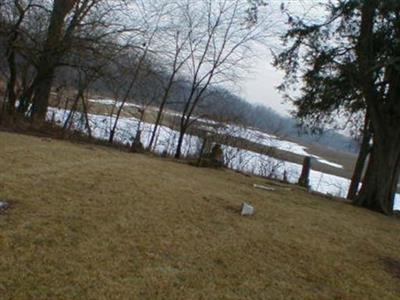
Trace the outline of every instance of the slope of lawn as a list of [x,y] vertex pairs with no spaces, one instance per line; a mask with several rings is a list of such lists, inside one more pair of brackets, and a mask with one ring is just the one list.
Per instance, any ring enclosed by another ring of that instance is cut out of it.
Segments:
[[[276,185],[276,190],[271,192],[252,188],[253,183],[274,185],[262,178],[244,176],[235,172],[192,167],[186,164],[143,155],[126,153],[109,148],[0,132],[0,198],[10,202],[11,208],[0,214],[0,299],[400,299],[400,220],[383,216],[348,204],[313,196],[298,188]],[[254,217],[241,217],[236,210],[244,200],[251,202],[257,209]]]

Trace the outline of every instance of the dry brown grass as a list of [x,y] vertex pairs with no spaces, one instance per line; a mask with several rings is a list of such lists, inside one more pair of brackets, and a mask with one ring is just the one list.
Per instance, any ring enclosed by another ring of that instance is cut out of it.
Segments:
[[[0,132],[0,198],[11,201],[11,207],[6,214],[0,215],[0,299],[400,299],[400,281],[398,274],[400,255],[400,221],[346,204],[316,197],[294,187],[290,190],[280,186],[273,192],[254,189],[252,183],[266,184],[264,179],[244,176],[230,171],[196,168],[183,164],[96,146],[84,145]],[[256,206],[256,216],[248,218],[240,217],[233,208],[238,207],[242,201],[249,201]]]

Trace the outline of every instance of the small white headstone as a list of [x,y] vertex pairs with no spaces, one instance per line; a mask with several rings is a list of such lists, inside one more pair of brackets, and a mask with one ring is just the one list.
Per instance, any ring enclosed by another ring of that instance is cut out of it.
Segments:
[[243,204],[242,202],[242,206],[241,215],[244,216],[249,216],[253,215],[255,210],[253,206],[249,204],[244,202]]

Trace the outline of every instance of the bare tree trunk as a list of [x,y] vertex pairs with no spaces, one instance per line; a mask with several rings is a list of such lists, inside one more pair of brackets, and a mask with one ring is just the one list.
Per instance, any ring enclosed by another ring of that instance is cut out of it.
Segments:
[[179,133],[179,137],[176,151],[175,156],[176,159],[179,159],[181,156],[181,154],[184,136],[185,136],[185,131],[187,130],[181,129]]
[[355,199],[358,193],[360,183],[362,179],[362,175],[367,159],[368,155],[370,152],[370,142],[372,137],[368,118],[366,115],[364,125],[362,142],[360,148],[359,154],[356,162],[347,196],[347,199],[351,200]]
[[[147,148],[150,150],[148,151],[152,151],[155,152],[158,141],[160,137],[160,130],[158,129],[155,136],[154,142],[152,146],[152,148]],[[163,115],[161,115],[160,123],[164,122],[163,121]]]
[[[355,199],[354,203],[361,206],[380,212],[390,215],[393,211],[395,193],[396,191],[399,178],[400,168],[400,135],[398,132],[396,136],[392,136],[385,138],[385,143],[374,143],[365,177],[364,178],[362,187],[359,194]],[[381,134],[376,131],[375,135]]]
[[17,21],[13,27],[12,31],[7,42],[7,47],[6,52],[7,60],[9,71],[9,79],[7,85],[7,111],[10,115],[14,114],[15,110],[15,106],[17,98],[15,90],[17,79],[17,72],[16,59],[15,46],[14,44],[17,40],[19,36],[20,30],[21,25],[25,16],[27,10],[24,10],[19,2],[20,1],[15,1],[15,5],[17,10],[18,10],[19,16]]
[[141,126],[144,120],[145,112],[145,108],[141,108],[139,109],[140,117],[137,127],[136,132],[141,131]]
[[[116,117],[113,125],[110,131],[109,140],[108,142],[111,144],[113,143],[116,129],[117,129],[117,127],[121,112],[122,112],[123,107],[125,103],[125,101],[123,101],[117,111]],[[112,113],[111,116],[109,117],[112,117]]]
[[33,84],[28,87],[28,88],[24,90],[20,98],[20,102],[18,108],[17,107],[17,112],[22,115],[24,115],[27,111],[32,98],[33,92]]
[[55,74],[55,70],[64,50],[65,46],[63,42],[63,33],[65,22],[65,18],[72,9],[77,1],[75,0],[55,0],[53,4],[53,8],[48,29],[47,38],[42,53],[41,53],[37,70],[37,74],[33,83],[32,118],[34,122],[42,122],[45,120],[53,78]]
[[201,165],[202,160],[205,148],[208,141],[207,137],[206,135],[203,139],[202,145],[200,150],[199,155],[197,162],[197,166],[200,167]]
[[90,124],[88,115],[88,111],[84,95],[83,90],[80,96],[82,103],[83,112],[85,119],[85,126],[88,132],[89,139],[93,138],[92,137],[92,134]]
[[371,121],[371,125],[374,135],[374,139],[369,162],[365,176],[363,180],[361,190],[354,203],[370,209],[390,215],[393,211],[394,200],[400,171],[400,128],[398,122],[400,115],[400,108],[399,104],[400,94],[400,71],[396,68],[392,66],[387,66],[385,75],[388,83],[388,91],[386,99],[382,99],[377,92],[375,85],[375,73],[371,70],[371,66],[377,63],[374,51],[374,38],[373,34],[376,9],[378,5],[379,1],[375,0],[369,0],[364,3],[361,12],[361,21],[359,43],[356,50],[359,67],[362,78],[360,78],[364,98],[367,105],[368,114]]
[[32,117],[34,122],[39,122],[45,121],[48,106],[49,102],[50,92],[54,75],[55,67],[49,65],[49,70],[40,70],[37,79],[34,89],[34,96],[32,102]]
[[150,140],[148,147],[148,150],[151,150],[154,142],[155,140],[156,134],[158,127],[160,124],[165,105],[167,101],[168,97],[168,95],[164,94],[164,96],[160,104],[157,115],[152,132]]
[[191,124],[190,119],[190,115],[191,117],[192,110],[191,110],[189,115],[187,115],[187,116],[183,114],[181,118],[179,135],[178,142],[175,154],[175,158],[178,159],[181,157],[182,153],[182,148],[185,135]]
[[[73,117],[74,114],[77,108],[77,107],[80,97],[81,90],[80,92],[79,90],[74,100],[73,104],[67,117],[64,123],[62,130],[64,132],[71,127],[70,126],[70,125],[72,121]],[[66,103],[65,110],[67,110],[67,105]]]
[[301,175],[298,182],[299,185],[304,187],[308,189],[310,188],[310,184],[309,179],[311,168],[311,157],[309,156],[305,157],[304,156],[303,166],[302,170]]
[[153,145],[158,127],[160,124],[164,109],[169,97],[170,92],[175,79],[175,76],[177,72],[176,69],[176,60],[177,58],[175,56],[174,69],[170,76],[168,84],[166,88],[165,89],[163,97],[159,106],[159,107],[155,123],[153,129],[148,147],[148,150],[151,150]]
[[17,77],[16,65],[15,60],[15,53],[12,49],[7,58],[10,75],[10,77],[7,84],[7,110],[8,114],[12,115],[13,114],[15,110],[16,98],[15,88]]

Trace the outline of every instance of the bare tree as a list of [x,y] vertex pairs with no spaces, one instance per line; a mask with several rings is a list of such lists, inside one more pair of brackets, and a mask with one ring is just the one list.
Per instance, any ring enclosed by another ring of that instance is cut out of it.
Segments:
[[153,129],[148,147],[150,149],[151,149],[155,140],[156,133],[161,121],[164,110],[170,95],[171,90],[179,73],[184,66],[187,61],[190,57],[190,55],[184,53],[184,49],[189,41],[190,35],[190,31],[185,33],[183,37],[181,33],[178,29],[177,31],[173,33],[173,39],[175,47],[174,47],[173,51],[165,53],[168,60],[168,56],[172,56],[172,63],[169,69],[166,70],[169,72],[168,79],[166,83],[163,87],[164,91],[159,105],[157,114]]
[[[19,35],[20,27],[22,23],[26,13],[30,8],[32,4],[31,1],[25,5],[25,3],[21,3],[21,1],[15,0],[13,2],[15,9],[10,8],[13,13],[13,18],[15,21],[10,24],[6,24],[10,27],[7,33],[6,32],[7,37],[6,42],[6,57],[8,65],[9,72],[9,76],[6,93],[7,93],[7,110],[8,114],[12,115],[15,109],[16,95],[15,89],[17,78],[16,54],[15,45],[18,39]],[[9,1],[2,5],[10,5]]]
[[3,118],[5,113],[12,115],[14,114],[18,94],[17,90],[18,80],[25,78],[28,73],[26,70],[26,63],[22,63],[23,59],[21,51],[22,48],[26,48],[26,41],[28,37],[26,33],[26,29],[33,16],[37,17],[37,11],[43,11],[44,6],[40,1],[30,0],[5,0],[1,2],[0,13],[0,38],[5,49],[5,53],[4,53],[6,69],[4,73],[6,78],[6,87],[5,100],[3,103]]
[[[23,95],[24,101],[29,102],[32,98],[32,119],[42,122],[45,118],[49,101],[50,92],[57,67],[63,64],[62,59],[75,47],[80,47],[82,41],[89,42],[99,43],[102,39],[106,38],[116,32],[122,32],[126,30],[125,25],[116,23],[111,21],[113,13],[124,4],[120,1],[94,0],[54,0],[49,18],[46,36],[42,46],[41,44],[36,66],[36,74],[32,83]],[[99,28],[104,28],[100,35],[94,35],[91,34],[99,32]]]
[[[135,39],[133,47],[137,48],[136,49],[137,55],[137,59],[133,65],[134,66],[131,70],[131,77],[124,95],[120,104],[118,107],[114,123],[111,129],[110,133],[109,142],[112,143],[114,138],[115,130],[116,130],[119,118],[125,104],[131,95],[131,93],[140,78],[141,73],[146,73],[146,64],[147,66],[151,63],[148,60],[149,53],[152,51],[151,48],[153,44],[154,39],[159,30],[160,19],[161,20],[165,14],[165,6],[160,6],[157,13],[154,17],[153,15],[153,20],[144,20],[146,21],[144,25],[146,27],[142,29],[143,34],[139,43]],[[135,45],[140,44],[143,46],[140,49]]]
[[[190,86],[188,93],[184,98],[184,102],[180,122],[180,132],[175,157],[179,158],[181,154],[181,147],[185,134],[192,123],[192,116],[197,106],[201,101],[210,85],[230,80],[236,77],[244,61],[248,56],[250,52],[250,46],[255,42],[260,40],[265,34],[262,22],[250,24],[246,22],[246,18],[248,11],[248,2],[239,0],[230,1],[226,0],[211,1],[203,0],[195,3],[192,1],[186,1],[186,5],[182,6],[188,27],[191,28],[188,49],[190,57],[186,66],[186,74],[189,78]],[[196,25],[203,24],[203,26]]]

